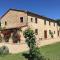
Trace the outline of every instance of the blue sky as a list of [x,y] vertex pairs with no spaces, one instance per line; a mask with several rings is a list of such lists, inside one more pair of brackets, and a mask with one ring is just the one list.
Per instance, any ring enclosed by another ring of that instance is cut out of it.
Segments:
[[51,18],[55,19],[59,19],[60,17],[60,0],[0,0],[0,16],[2,16],[7,10],[11,8],[24,10],[28,10],[41,15]]

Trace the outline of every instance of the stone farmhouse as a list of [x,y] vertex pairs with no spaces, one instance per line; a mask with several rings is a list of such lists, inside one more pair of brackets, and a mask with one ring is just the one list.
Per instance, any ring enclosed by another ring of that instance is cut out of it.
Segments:
[[[41,43],[42,45],[46,44],[44,45],[50,44],[51,41],[51,43],[58,42],[59,42],[60,32],[60,26],[58,25],[56,20],[46,17],[36,14],[32,12],[22,10],[10,9],[0,18],[1,33],[0,33],[2,37],[3,41],[1,42],[6,42],[7,45],[7,43],[12,44],[17,44],[20,45],[18,44],[22,45],[22,48],[23,49],[24,49],[26,45],[24,45],[22,44],[25,44],[25,39],[23,35],[23,31],[25,31],[25,29],[30,28],[35,32],[36,38],[36,42],[39,47]],[[11,51],[12,53],[12,50]]]

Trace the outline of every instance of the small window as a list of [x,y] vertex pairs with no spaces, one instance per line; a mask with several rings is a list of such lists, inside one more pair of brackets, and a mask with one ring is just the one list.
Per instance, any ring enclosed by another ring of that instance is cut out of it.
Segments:
[[35,34],[38,35],[38,29],[35,29]]
[[23,22],[23,17],[20,17],[20,22]]
[[31,18],[31,22],[33,22],[33,18]]
[[5,20],[5,25],[7,25],[7,22]]
[[46,20],[44,20],[44,25],[46,25]]
[[35,18],[35,23],[37,23],[37,18]]
[[49,20],[49,26],[51,22]]

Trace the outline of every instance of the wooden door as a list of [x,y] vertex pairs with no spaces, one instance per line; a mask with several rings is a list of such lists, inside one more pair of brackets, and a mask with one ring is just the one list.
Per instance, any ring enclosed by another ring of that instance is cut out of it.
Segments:
[[45,29],[44,34],[44,38],[47,38],[47,31]]
[[59,35],[59,30],[58,32],[58,37]]

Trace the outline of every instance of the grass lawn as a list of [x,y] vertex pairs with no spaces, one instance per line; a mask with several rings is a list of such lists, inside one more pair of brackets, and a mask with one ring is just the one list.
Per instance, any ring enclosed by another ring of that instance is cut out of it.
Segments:
[[[42,54],[43,55],[47,58],[49,58],[51,60],[60,60],[60,43],[55,43],[55,44],[44,46],[40,48],[40,50]],[[25,59],[23,55],[22,57],[22,53],[18,53],[20,54],[11,54],[4,56],[0,56],[0,60],[27,60],[26,57]]]
[[41,47],[40,50],[44,56],[50,59],[51,60],[60,60],[60,42],[58,43],[56,43],[54,44]]
[[17,54],[11,54],[3,56],[0,56],[0,60],[26,60],[28,59],[24,58],[24,55],[23,57],[21,53]]

